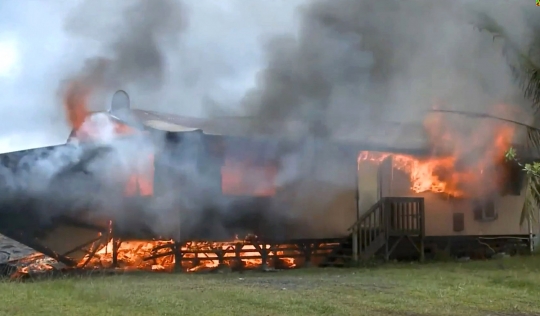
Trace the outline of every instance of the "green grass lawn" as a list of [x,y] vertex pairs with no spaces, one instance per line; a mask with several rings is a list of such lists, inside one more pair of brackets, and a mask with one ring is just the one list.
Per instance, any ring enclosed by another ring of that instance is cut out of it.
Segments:
[[3,302],[0,306],[0,315],[221,315],[466,315],[540,315],[540,257],[518,257],[483,262],[414,264],[390,264],[376,268],[308,269],[291,271],[231,273],[198,275],[137,273],[112,276],[54,279],[23,283],[15,282],[0,283],[0,296]]

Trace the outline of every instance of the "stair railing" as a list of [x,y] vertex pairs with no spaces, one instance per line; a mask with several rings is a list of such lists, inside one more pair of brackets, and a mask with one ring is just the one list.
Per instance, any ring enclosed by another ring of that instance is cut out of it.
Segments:
[[383,208],[383,199],[381,199],[367,210],[348,230],[352,232],[353,242],[353,260],[358,261],[359,257],[364,257],[369,246],[384,233],[385,223]]
[[353,260],[357,262],[359,258],[365,259],[371,256],[384,245],[388,243],[389,236],[419,236],[422,242],[422,249],[425,229],[424,206],[424,198],[402,197],[384,197],[368,209],[349,229],[352,234]]

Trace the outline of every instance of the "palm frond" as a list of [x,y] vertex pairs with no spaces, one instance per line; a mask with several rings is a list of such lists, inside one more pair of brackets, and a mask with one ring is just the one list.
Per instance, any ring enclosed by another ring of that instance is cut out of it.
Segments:
[[525,128],[527,136],[527,140],[526,144],[528,149],[540,149],[540,128],[535,127],[528,124],[505,118],[495,116],[490,114],[465,111],[454,110],[436,109],[431,109],[427,112],[434,112],[450,114],[461,115],[466,117],[482,119],[490,119],[505,122],[519,126]]
[[[481,31],[486,31],[492,34],[494,42],[498,38],[503,40],[503,53],[507,59],[511,70],[514,77],[522,89],[526,98],[532,101],[532,106],[535,111],[540,110],[540,65],[531,58],[531,54],[534,49],[539,49],[536,47],[531,47],[527,50],[522,49],[520,45],[512,39],[506,31],[496,20],[485,13],[477,13],[478,19],[473,24]],[[533,45],[540,45],[540,41],[534,40]]]
[[527,141],[526,143],[527,147],[531,148],[536,149],[540,148],[540,130],[537,128],[531,127],[527,127],[526,129],[527,137]]
[[[511,71],[514,78],[523,91],[524,97],[531,101],[531,105],[536,117],[540,108],[540,64],[536,64],[532,56],[534,49],[539,49],[540,43],[540,38],[536,38],[531,42],[532,44],[528,50],[522,48],[518,43],[513,40],[504,28],[496,20],[485,13],[477,13],[478,20],[473,24],[481,31],[487,31],[493,35],[493,41],[499,38],[503,41],[503,48],[502,53],[506,58]],[[537,223],[537,216],[540,205],[540,177],[538,173],[528,170],[527,174],[525,198],[520,217],[520,226],[526,222],[533,223]],[[526,144],[529,149],[540,149],[540,130],[532,126],[524,125],[527,133],[527,140]]]

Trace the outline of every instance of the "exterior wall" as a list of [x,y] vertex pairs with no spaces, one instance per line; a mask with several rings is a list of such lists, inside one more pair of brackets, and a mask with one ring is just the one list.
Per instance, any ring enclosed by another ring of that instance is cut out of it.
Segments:
[[[471,201],[466,199],[450,199],[441,194],[426,192],[418,194],[410,190],[410,181],[408,175],[398,170],[381,170],[383,187],[381,191],[383,196],[417,197],[424,197],[425,201],[426,223],[426,236],[491,235],[520,235],[530,233],[526,222],[523,226],[519,225],[521,209],[524,201],[524,189],[520,196],[510,196],[498,197],[495,201],[495,209],[498,215],[496,220],[485,222],[475,220]],[[365,210],[375,202],[370,197],[372,193],[377,191],[378,184],[376,166],[370,162],[361,162],[359,169],[359,180],[360,198],[364,197],[365,201],[360,209]],[[465,213],[464,231],[459,232],[453,232],[453,213]]]
[[313,144],[312,148],[306,148],[307,154],[300,156],[300,163],[298,163],[294,182],[288,182],[278,192],[275,198],[283,207],[279,209],[287,212],[287,216],[295,219],[299,224],[299,238],[319,238],[342,237],[348,234],[348,229],[356,220],[356,205],[355,201],[356,175],[354,171],[356,167],[356,155],[355,151],[347,152],[337,150],[330,144]]
[[[525,223],[522,227],[519,225],[521,209],[524,201],[524,192],[519,196],[501,196],[496,198],[495,203],[495,210],[499,216],[496,220],[485,222],[475,220],[471,201],[466,199],[450,199],[441,194],[426,192],[418,194],[411,191],[409,178],[405,173],[395,170],[393,172],[391,196],[419,196],[424,197],[425,201],[426,223],[426,236],[487,235],[503,235],[528,234],[528,227]],[[465,221],[464,230],[460,232],[453,232],[453,213],[464,213],[465,217]]]
[[358,165],[358,184],[359,204],[359,208],[360,216],[364,214],[367,210],[379,200],[378,179],[378,170],[379,166],[377,163],[369,161],[364,161]]
[[316,230],[326,233],[319,235],[322,237],[340,237],[348,234],[348,228],[352,226],[356,220],[356,173],[354,172],[356,165],[356,159],[357,155],[356,151],[346,151],[332,144],[322,144],[317,147],[313,171],[312,173],[318,181],[318,195],[310,196],[321,210],[318,220],[315,222],[317,226]]

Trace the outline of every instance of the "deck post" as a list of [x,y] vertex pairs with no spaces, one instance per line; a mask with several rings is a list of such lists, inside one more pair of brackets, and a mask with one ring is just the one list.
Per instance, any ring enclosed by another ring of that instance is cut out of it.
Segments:
[[182,263],[183,254],[182,251],[182,231],[181,227],[182,221],[182,215],[180,210],[178,210],[178,218],[177,216],[178,224],[177,228],[176,237],[174,241],[173,239],[173,246],[174,258],[175,262],[174,269],[175,272],[183,272]]
[[390,256],[389,248],[389,244],[388,235],[384,236],[386,237],[385,248],[385,261],[388,262],[389,260],[389,254]]
[[423,235],[420,240],[420,262],[424,262],[425,261],[425,257],[424,248],[425,250],[424,244],[424,240]]
[[112,245],[112,268],[117,268],[118,266],[118,250],[121,241],[116,237],[116,228],[115,223],[111,220],[109,223],[108,239],[109,239]]
[[422,198],[420,202],[419,208],[420,214],[420,262],[424,262],[425,260],[425,246],[424,242],[425,234],[425,207],[424,198]]
[[389,241],[390,219],[390,209],[389,209],[387,201],[382,198],[381,199],[381,213],[383,225],[383,232],[385,239],[385,253],[384,258],[385,256],[385,261],[388,262],[389,260],[390,253],[389,248]]
[[352,239],[352,245],[353,261],[356,263],[358,263],[359,259],[359,253],[358,248],[359,250],[358,244],[359,236],[358,232],[358,228],[357,226],[353,228]]
[[182,251],[182,244],[178,241],[173,241],[172,249],[175,262],[174,267],[174,272],[179,272],[179,273],[183,272],[182,265],[183,254]]
[[113,268],[117,268],[118,266],[118,252],[119,244],[120,242],[116,239],[115,239],[113,235],[112,242],[112,266]]

